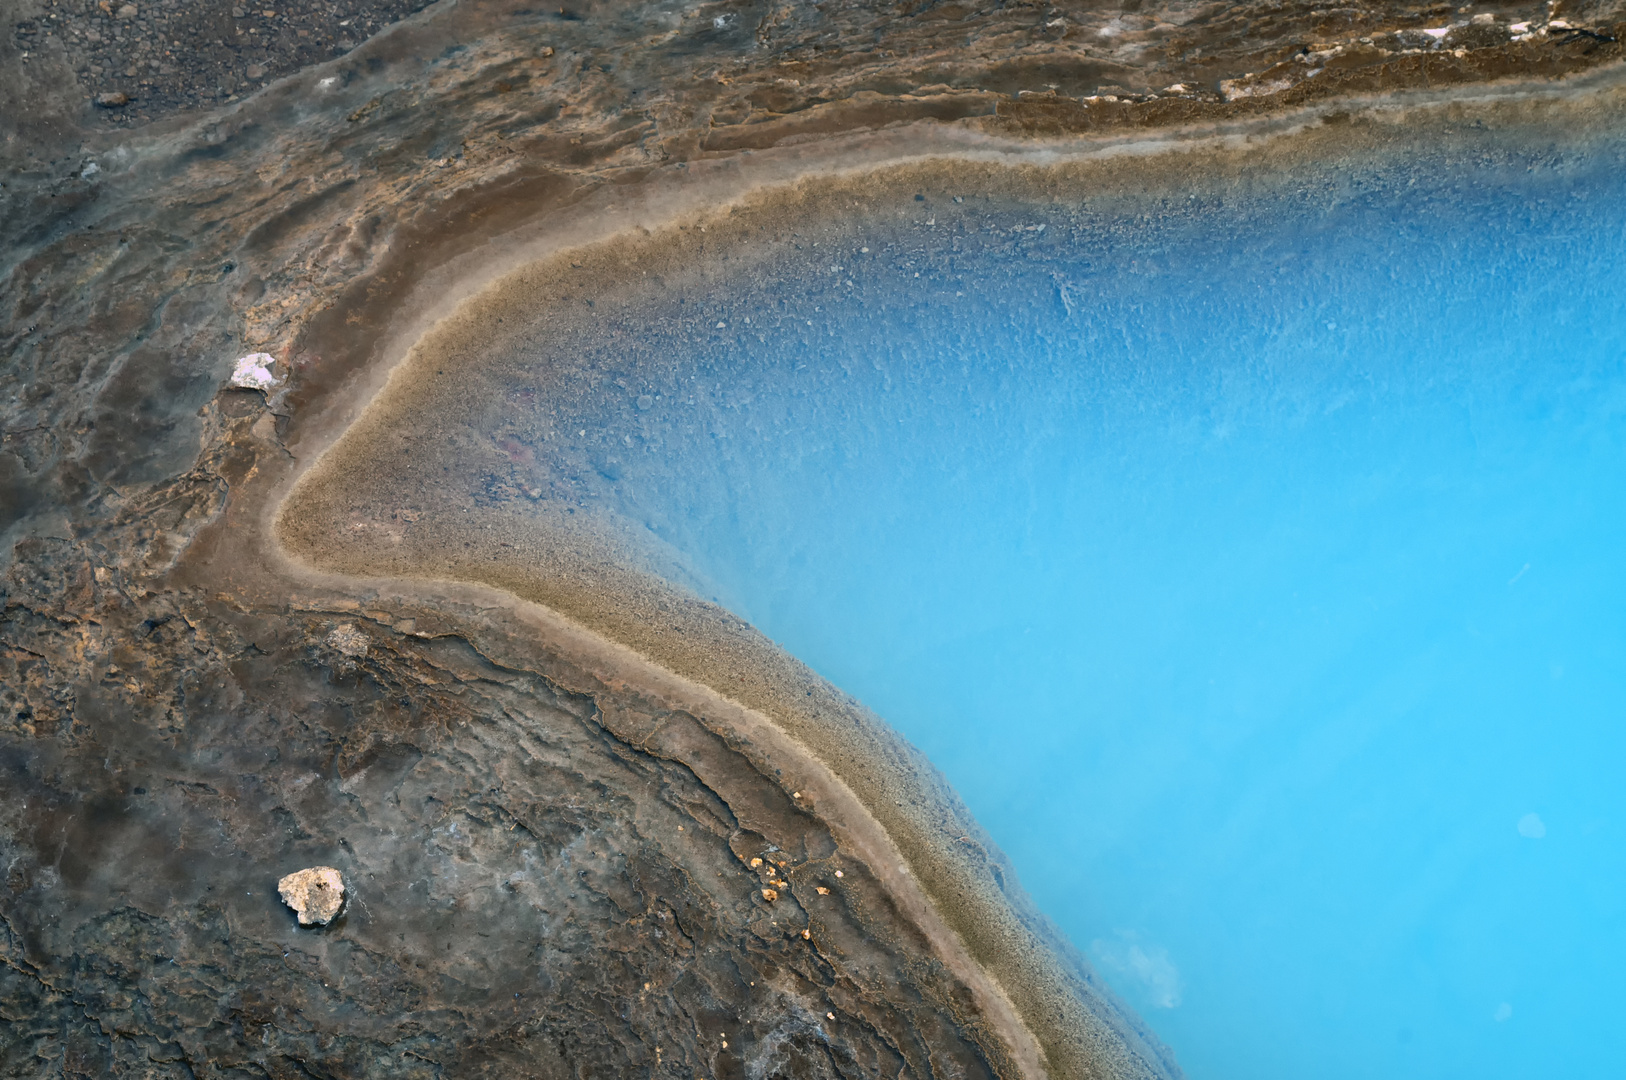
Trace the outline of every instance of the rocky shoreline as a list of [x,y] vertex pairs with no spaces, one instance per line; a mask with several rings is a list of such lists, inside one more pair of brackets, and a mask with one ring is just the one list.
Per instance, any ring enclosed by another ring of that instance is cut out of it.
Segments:
[[[1443,95],[1458,84],[1611,75],[1614,8],[1339,11],[1238,7],[1100,12],[1049,6],[798,9],[625,5],[536,13],[516,4],[435,5],[333,60],[294,31],[257,65],[286,77],[251,97],[207,108],[214,52],[134,93],[80,75],[113,64],[118,31],[52,37],[11,29],[1,46],[0,271],[4,276],[0,513],[6,557],[0,632],[0,868],[0,1073],[31,1075],[1178,1075],[1174,1061],[1127,1012],[1105,1021],[1093,1049],[1061,1057],[962,945],[861,798],[750,709],[500,593],[293,574],[266,539],[268,517],[290,477],[345,427],[436,312],[406,301],[524,256],[525,239],[602,236],[629,198],[666,215],[718,185],[739,193],[770,172],[920,153],[1048,154],[1158,132],[1327,124],[1356,93]],[[282,876],[316,864],[340,869],[355,899],[327,928],[301,928],[275,892]],[[224,386],[236,356],[268,351],[288,381],[270,394]],[[898,767],[952,810],[952,792],[900,745]]]

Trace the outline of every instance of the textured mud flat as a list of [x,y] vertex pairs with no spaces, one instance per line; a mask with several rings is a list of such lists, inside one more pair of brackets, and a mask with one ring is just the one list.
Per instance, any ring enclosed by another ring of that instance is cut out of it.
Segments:
[[[696,718],[670,709],[645,713],[628,693],[567,691],[544,674],[494,664],[458,635],[406,636],[361,614],[261,614],[144,591],[116,574],[91,572],[74,592],[71,615],[13,587],[5,632],[45,647],[6,658],[6,967],[0,968],[1,1056],[7,1075],[655,1075],[1010,1075],[1012,1067],[961,988],[863,860],[844,852],[812,805],[803,806]],[[302,930],[276,895],[277,876],[316,862],[342,867],[354,894],[332,926]],[[327,642],[344,626],[369,644],[340,651]],[[68,702],[49,689],[59,679],[75,686]],[[43,592],[61,583],[26,575]]]
[[[52,12],[38,5],[0,41],[5,176],[0,179],[0,523],[7,561],[0,629],[0,1073],[16,1076],[135,1075],[869,1076],[1174,1075],[1176,1065],[1073,957],[1053,957],[1091,1018],[1060,1041],[1019,1008],[944,916],[943,880],[923,884],[871,805],[757,710],[494,591],[309,574],[281,561],[266,527],[290,479],[345,428],[436,314],[541,243],[601,240],[639,215],[653,222],[765,181],[925,153],[1035,155],[1107,145],[1145,126],[1322,128],[1343,108],[1291,112],[1344,93],[1612,72],[1614,8],[1443,10],[1110,10],[609,5],[541,14],[503,3],[434,7],[341,57],[312,67],[297,32],[255,64],[290,76],[259,95],[208,110],[181,68],[135,79],[132,119],[112,120],[85,78],[142,19],[45,33]],[[938,842],[981,852],[969,863],[1022,897],[1001,861],[923,761],[883,739],[886,767],[937,813]],[[330,927],[303,930],[275,893],[282,875],[315,864],[340,869],[353,896]],[[234,357],[265,350],[283,381],[269,393],[224,388]],[[1586,125],[1595,113],[1552,105],[1545,122]]]

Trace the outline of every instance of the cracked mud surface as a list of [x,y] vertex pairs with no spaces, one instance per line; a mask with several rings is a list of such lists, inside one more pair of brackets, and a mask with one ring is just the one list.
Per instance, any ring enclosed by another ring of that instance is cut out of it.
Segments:
[[[64,583],[48,572],[14,573],[4,623],[5,799],[0,864],[5,866],[0,1063],[5,1075],[654,1075],[656,1062],[709,1075],[997,1075],[954,988],[860,862],[842,856],[829,831],[688,714],[605,713],[609,700],[565,692],[545,677],[492,664],[457,636],[413,637],[344,613],[269,616],[142,590],[117,573],[90,571]],[[300,930],[275,893],[275,876],[320,861],[343,867],[354,896],[332,927]],[[353,658],[325,643],[337,622],[371,638],[365,657]],[[36,568],[56,545],[42,543],[20,552]]]
[[[241,559],[277,482],[316,453],[375,384],[370,373],[422,327],[403,301],[466,263],[507,257],[503,237],[522,229],[582,236],[634,191],[682,191],[832,147],[875,157],[899,140],[1020,148],[1026,139],[1107,139],[1140,129],[1237,122],[1354,95],[1611,71],[1618,56],[1618,4],[1439,6],[625,3],[534,10],[518,3],[437,4],[362,42],[413,4],[267,5],[257,15],[163,3],[79,7],[21,0],[0,32],[0,959],[0,1076],[1021,1076],[1035,1051],[1053,1076],[1177,1076],[1166,1050],[1097,986],[1090,1040],[1033,1051],[834,783],[736,721],[720,699],[677,693],[495,615],[491,597],[406,598],[375,582],[296,582]],[[278,877],[311,864],[339,867],[355,899],[329,928],[301,930],[274,892]],[[273,395],[221,389],[237,355],[272,352],[290,381]],[[950,838],[981,835],[925,765],[896,749]]]

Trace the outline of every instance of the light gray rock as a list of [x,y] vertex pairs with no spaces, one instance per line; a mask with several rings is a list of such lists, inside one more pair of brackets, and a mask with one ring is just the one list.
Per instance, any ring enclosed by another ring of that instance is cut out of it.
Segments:
[[342,910],[346,893],[342,875],[332,867],[318,866],[304,869],[285,876],[278,883],[278,890],[284,902],[295,911],[301,926],[326,925]]

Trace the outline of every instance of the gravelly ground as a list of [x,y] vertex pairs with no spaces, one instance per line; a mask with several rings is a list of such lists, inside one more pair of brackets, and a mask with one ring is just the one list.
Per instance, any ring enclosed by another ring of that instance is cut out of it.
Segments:
[[425,7],[425,0],[264,0],[254,3],[200,3],[195,0],[145,0],[115,3],[110,0],[45,0],[39,9],[10,27],[23,64],[38,63],[45,55],[61,55],[83,89],[106,103],[94,115],[103,124],[129,126],[180,110],[194,110],[233,100],[295,70],[343,55],[384,27]]
[[[1482,0],[1476,3],[1348,3],[1173,0],[1111,4],[1062,0],[868,2],[804,4],[730,0],[651,4],[641,23],[628,21],[620,4],[581,0],[543,10],[518,7],[510,14],[572,26],[572,36],[606,52],[657,46],[662,30],[685,23],[685,51],[699,62],[781,70],[775,86],[758,88],[746,102],[719,110],[718,121],[731,124],[755,111],[790,112],[842,96],[818,93],[817,84],[830,78],[886,94],[937,86],[1015,97],[1020,94],[1143,96],[1176,87],[1183,96],[1223,95],[1227,82],[1263,75],[1270,86],[1321,70],[1340,77],[1418,54],[1471,70],[1444,78],[1473,81],[1535,71],[1551,74],[1597,63],[1623,13],[1622,0]],[[0,15],[0,68],[0,100],[29,115],[60,110],[85,131],[130,128],[178,114],[191,115],[234,101],[290,73],[343,55],[378,32],[427,6],[423,0],[14,0]],[[1428,83],[1427,72],[1392,72],[1377,85]],[[470,21],[481,22],[495,5],[463,2]],[[1519,56],[1490,55],[1512,44]],[[1536,30],[1535,40],[1520,37],[1520,27]]]

